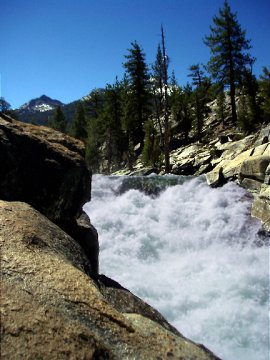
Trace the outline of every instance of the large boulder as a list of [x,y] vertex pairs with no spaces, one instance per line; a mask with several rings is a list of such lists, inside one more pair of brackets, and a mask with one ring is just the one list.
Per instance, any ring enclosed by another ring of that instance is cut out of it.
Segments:
[[28,203],[76,239],[84,248],[93,265],[92,270],[98,272],[98,241],[97,234],[93,227],[79,220],[82,215],[82,206],[90,200],[91,188],[91,174],[86,165],[84,158],[84,146],[82,142],[52,129],[46,127],[27,124],[12,119],[6,115],[0,113],[0,199],[11,201],[20,201]]
[[231,141],[224,144],[220,143],[220,142],[215,144],[215,148],[223,153],[221,153],[220,161],[223,160],[230,160],[234,159],[242,153],[251,148],[254,141],[254,135],[250,135],[250,136],[245,137],[242,139],[234,141]]
[[229,158],[221,157],[220,161],[213,170],[206,174],[208,184],[212,186],[223,185],[225,179],[226,181],[231,180],[238,180],[240,184],[244,182],[245,179],[252,179],[258,182],[263,183],[266,175],[266,170],[270,162],[270,148],[269,144],[265,144],[257,147],[250,148],[240,153],[234,157],[229,156]]
[[47,127],[31,125],[16,121],[3,114],[0,117],[0,161],[1,165],[0,188],[0,198],[4,200],[13,201],[23,201],[29,203],[52,221],[63,227],[67,226],[68,222],[73,221],[80,213],[83,205],[90,200],[91,186],[91,175],[85,164],[84,157],[84,146],[82,142]]
[[257,146],[270,142],[270,124],[266,125],[267,126],[262,127],[258,135],[257,136],[256,141],[254,145]]
[[198,360],[219,359],[203,346],[196,344],[182,336],[156,311],[111,280],[101,276],[95,282],[85,273],[89,263],[82,249],[70,236],[29,205],[25,203],[0,201],[1,292],[1,358],[6,360],[21,359],[86,359],[183,359]]
[[261,130],[257,137],[252,135],[238,141],[215,145],[218,150],[222,152],[220,157],[212,162],[214,168],[206,174],[206,178],[209,185],[214,187],[223,185],[226,181],[235,180],[242,186],[253,193],[254,199],[252,210],[252,215],[261,220],[266,230],[270,230],[270,203],[269,188],[270,160],[270,147],[268,137],[270,127]]
[[254,201],[252,205],[252,215],[260,219],[263,223],[265,229],[270,232],[270,186],[264,183],[261,187],[259,194],[255,194],[254,197]]
[[259,155],[257,156],[252,156],[248,158],[243,161],[239,170],[239,176],[240,182],[245,178],[250,178],[260,182],[263,183],[265,178],[266,172],[266,170],[270,162],[270,156],[268,155]]
[[208,146],[203,146],[198,141],[197,143],[189,145],[184,146],[179,149],[172,151],[170,157],[170,162],[172,166],[172,173],[179,175],[199,175],[210,170],[211,169],[210,162],[213,156],[210,154],[210,150]]
[[209,185],[214,186],[219,186],[224,184],[224,180],[228,181],[229,180],[236,180],[238,177],[240,170],[241,167],[244,161],[248,158],[249,158],[252,153],[252,149],[250,149],[241,153],[241,151],[235,158],[231,159],[226,159],[226,158],[222,160],[217,164],[213,170],[206,174],[207,181]]

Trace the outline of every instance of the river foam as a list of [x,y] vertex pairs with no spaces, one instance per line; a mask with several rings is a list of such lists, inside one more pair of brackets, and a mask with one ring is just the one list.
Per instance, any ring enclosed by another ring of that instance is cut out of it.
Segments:
[[262,242],[258,235],[260,224],[249,216],[251,199],[244,190],[231,182],[220,189],[210,189],[203,178],[179,178],[179,185],[168,187],[156,197],[147,195],[140,191],[131,189],[122,193],[117,192],[125,178],[108,177],[98,175],[93,177],[92,201],[84,206],[99,233],[100,249],[100,264],[101,272],[114,279],[160,311],[181,333],[194,341],[202,343],[213,351],[224,360],[269,360],[269,337],[268,314],[269,292],[269,249]]

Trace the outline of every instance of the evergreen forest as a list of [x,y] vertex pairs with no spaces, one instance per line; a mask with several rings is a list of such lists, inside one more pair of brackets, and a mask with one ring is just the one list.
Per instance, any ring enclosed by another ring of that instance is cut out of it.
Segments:
[[[225,0],[223,6],[213,20],[208,33],[204,38],[204,43],[209,49],[211,54],[207,64],[195,63],[187,69],[190,80],[187,84],[181,86],[177,83],[175,71],[170,68],[170,54],[167,53],[165,28],[160,28],[160,42],[157,46],[155,63],[148,65],[144,51],[137,41],[132,41],[123,60],[124,75],[122,79],[116,78],[114,83],[106,85],[105,89],[95,89],[86,97],[76,103],[76,111],[72,121],[67,122],[60,107],[56,109],[55,113],[49,124],[52,127],[80,139],[85,143],[87,162],[94,172],[103,172],[110,173],[125,166],[131,170],[139,155],[143,164],[151,167],[164,168],[165,172],[170,172],[169,152],[176,147],[196,141],[202,142],[207,141],[208,130],[205,121],[211,110],[211,105],[215,104],[217,113],[221,126],[229,125],[246,134],[256,131],[262,124],[270,121],[270,71],[265,66],[257,79],[253,72],[253,65],[256,60],[251,53],[252,46],[237,18],[237,14],[233,12],[227,0]],[[8,104],[3,104],[3,98],[0,105],[5,111]]]

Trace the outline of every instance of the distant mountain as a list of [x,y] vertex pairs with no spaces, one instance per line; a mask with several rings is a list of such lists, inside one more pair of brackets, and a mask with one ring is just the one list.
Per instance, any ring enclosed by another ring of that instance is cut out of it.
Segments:
[[[93,109],[95,106],[97,100],[92,97],[91,93],[79,99],[74,101],[68,104],[64,104],[58,100],[51,99],[51,98],[43,94],[41,97],[31,100],[20,107],[14,111],[15,115],[17,119],[24,122],[31,123],[39,125],[48,125],[53,118],[55,113],[55,109],[59,106],[61,106],[67,124],[70,124],[73,119],[75,115],[78,102],[84,102],[85,114],[90,117],[95,116],[95,112]],[[96,89],[95,94],[99,94],[99,106],[102,99],[104,93],[104,89]]]
[[33,99],[28,102],[24,104],[15,111],[18,118],[22,121],[32,123],[43,124],[47,124],[49,118],[52,114],[52,111],[56,109],[59,106],[65,106],[61,101],[53,99],[45,95],[43,95],[38,98]]
[[59,106],[63,106],[64,105],[61,101],[53,99],[45,95],[43,95],[38,98],[30,100],[28,103],[26,103],[19,108],[20,110],[34,112],[44,112],[50,110],[52,110]]

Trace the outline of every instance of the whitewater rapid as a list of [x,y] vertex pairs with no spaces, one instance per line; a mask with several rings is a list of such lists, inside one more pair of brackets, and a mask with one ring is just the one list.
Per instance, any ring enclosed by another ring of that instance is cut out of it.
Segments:
[[269,294],[269,250],[265,240],[258,235],[261,223],[249,217],[251,201],[245,190],[232,183],[218,189],[208,188],[204,178],[175,178],[179,184],[165,189],[158,196],[150,196],[138,190],[125,188],[125,193],[119,191],[127,177],[109,177],[98,175],[93,177],[91,202],[86,204],[84,208],[99,233],[100,251],[100,271],[117,281],[158,310],[184,335],[194,341],[202,343],[224,360],[269,360],[269,318],[268,314]]

